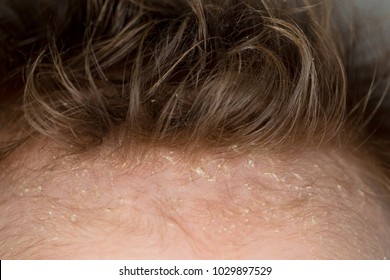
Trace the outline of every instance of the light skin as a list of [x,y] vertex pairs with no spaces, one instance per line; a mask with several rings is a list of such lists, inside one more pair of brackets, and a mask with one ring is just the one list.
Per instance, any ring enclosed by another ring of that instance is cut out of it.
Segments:
[[43,259],[384,259],[390,256],[390,243],[386,237],[390,232],[390,226],[384,209],[376,199],[370,187],[365,185],[350,162],[340,152],[331,150],[324,152],[312,151],[289,158],[266,155],[239,155],[233,158],[200,154],[195,160],[182,160],[178,151],[155,149],[141,162],[131,161],[117,162],[102,149],[91,156],[82,155],[62,157],[48,145],[27,147],[1,164],[8,171],[3,174],[1,200],[1,239],[0,250],[2,258]]
[[[386,59],[378,59],[378,65],[366,65],[358,54],[360,47],[376,56],[358,27],[369,22],[346,19],[330,1],[237,1],[131,1],[80,1],[69,6],[43,0],[39,13],[30,15],[28,1],[4,3],[4,12],[0,12],[0,31],[4,29],[4,46],[0,46],[0,105],[0,259],[388,259],[390,255],[390,178],[380,172],[387,172],[386,131],[382,137],[381,117],[385,121],[385,96],[387,75]],[[32,30],[22,30],[24,25],[35,26]],[[72,154],[78,146],[84,151]]]

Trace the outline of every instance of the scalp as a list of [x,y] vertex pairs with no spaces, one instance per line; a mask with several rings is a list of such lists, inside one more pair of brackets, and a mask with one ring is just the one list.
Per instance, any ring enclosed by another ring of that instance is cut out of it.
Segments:
[[278,158],[265,155],[243,155],[230,159],[203,155],[196,161],[188,162],[181,160],[177,151],[158,150],[136,164],[130,162],[114,168],[108,157],[78,161],[73,158],[62,157],[59,162],[50,169],[40,168],[44,158],[24,161],[23,168],[31,173],[10,183],[11,188],[3,194],[2,213],[7,219],[2,219],[2,245],[4,258],[83,258],[96,257],[94,248],[100,248],[102,258],[229,258],[384,258],[386,247],[382,243],[386,230],[386,223],[381,226],[386,214],[381,205],[377,203],[373,189],[353,172],[345,173],[346,163],[350,171],[353,167],[337,154],[312,152],[295,158]]
[[[223,255],[221,244],[229,244],[225,252],[227,257],[245,257],[245,252],[256,253],[251,241],[262,247],[269,238],[276,246],[281,237],[286,240],[278,252],[288,252],[288,241],[293,240],[304,248],[302,256],[327,257],[358,256],[364,246],[367,256],[378,258],[389,253],[376,250],[384,239],[388,220],[384,210],[389,204],[383,190],[389,190],[388,134],[382,132],[377,112],[385,111],[387,88],[376,86],[380,81],[368,75],[373,67],[360,68],[348,59],[349,53],[329,19],[331,6],[307,1],[220,1],[216,0],[188,1],[127,0],[113,1],[42,1],[42,12],[32,15],[29,1],[2,1],[0,12],[0,187],[4,257],[70,257],[62,248],[79,248],[80,256],[100,243],[108,255],[123,246],[142,249],[140,243],[150,245],[149,257],[165,252],[165,256],[210,257]],[[388,66],[377,66],[379,76],[386,82]],[[176,251],[172,240],[180,240],[182,250]],[[33,28],[23,31],[21,27],[30,23]],[[332,252],[336,247],[346,247],[339,253]]]

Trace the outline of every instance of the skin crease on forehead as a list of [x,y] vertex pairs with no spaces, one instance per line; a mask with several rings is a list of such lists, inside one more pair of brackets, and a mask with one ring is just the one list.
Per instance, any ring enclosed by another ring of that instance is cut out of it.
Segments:
[[[358,177],[351,164],[334,152],[321,153],[311,152],[289,160],[261,155],[248,155],[231,158],[204,156],[195,161],[182,161],[177,151],[157,150],[138,163],[128,161],[119,165],[108,158],[58,157],[47,148],[42,149],[32,148],[22,157],[11,158],[8,163],[1,163],[3,168],[0,213],[0,250],[1,258],[86,259],[316,259],[382,259],[390,257],[390,245],[386,237],[390,230],[384,211],[371,192]],[[43,166],[51,161],[50,166]]]

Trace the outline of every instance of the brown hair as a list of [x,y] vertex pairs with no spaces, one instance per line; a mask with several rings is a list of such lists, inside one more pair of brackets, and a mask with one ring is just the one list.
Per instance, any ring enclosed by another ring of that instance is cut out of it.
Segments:
[[[34,135],[43,135],[61,143],[66,143],[80,151],[101,144],[108,134],[114,134],[119,151],[126,155],[134,144],[179,148],[191,153],[202,147],[219,151],[235,145],[242,151],[264,150],[277,152],[295,150],[301,147],[326,145],[330,143],[363,145],[375,152],[383,169],[388,174],[389,155],[376,146],[388,145],[384,125],[378,130],[381,107],[388,88],[380,90],[380,81],[385,79],[387,70],[379,67],[373,83],[373,75],[359,76],[355,73],[371,73],[356,67],[349,55],[355,44],[334,43],[340,36],[330,22],[331,6],[307,1],[197,0],[44,1],[6,1],[0,16],[0,55],[2,79],[1,110],[0,158],[4,158]],[[39,12],[35,12],[29,5],[40,6]]]

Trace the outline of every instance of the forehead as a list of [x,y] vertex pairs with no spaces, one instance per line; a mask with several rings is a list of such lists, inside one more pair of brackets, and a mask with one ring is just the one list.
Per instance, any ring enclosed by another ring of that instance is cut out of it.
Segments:
[[372,216],[381,217],[381,211],[370,196],[368,187],[359,179],[352,165],[337,154],[309,153],[288,159],[269,155],[244,155],[229,157],[204,155],[190,161],[184,160],[177,151],[156,150],[142,159],[132,159],[119,163],[112,157],[57,156],[48,149],[33,148],[23,157],[11,159],[4,177],[2,189],[2,223],[3,247],[7,245],[10,256],[19,253],[22,258],[238,258],[332,258],[332,248],[343,246],[337,257],[359,256],[359,251],[370,244],[364,254],[380,258],[385,253],[377,250],[382,232],[376,230],[378,220],[372,220]]

